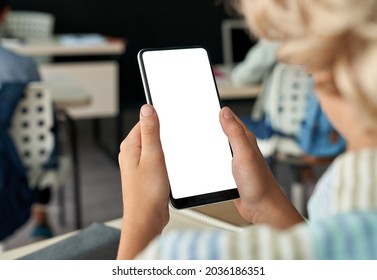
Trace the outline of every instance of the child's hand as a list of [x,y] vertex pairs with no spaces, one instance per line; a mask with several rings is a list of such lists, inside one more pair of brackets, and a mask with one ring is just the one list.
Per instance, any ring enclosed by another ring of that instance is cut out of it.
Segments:
[[232,165],[233,173],[237,186],[241,198],[235,202],[240,213],[244,218],[252,223],[259,224],[269,224],[276,227],[285,228],[302,221],[303,219],[284,194],[275,179],[267,165],[264,158],[259,149],[254,135],[248,130],[229,108],[226,107],[221,110],[220,117],[220,121],[225,134],[227,135],[233,151],[233,161]]
[[122,233],[121,241],[118,254],[118,258],[133,258],[153,239],[159,234],[166,225],[169,219],[168,203],[169,197],[169,186],[163,151],[160,143],[159,124],[158,118],[154,108],[150,105],[145,105],[141,108],[140,121],[132,130],[121,144],[119,156],[119,162],[121,174],[124,211]]

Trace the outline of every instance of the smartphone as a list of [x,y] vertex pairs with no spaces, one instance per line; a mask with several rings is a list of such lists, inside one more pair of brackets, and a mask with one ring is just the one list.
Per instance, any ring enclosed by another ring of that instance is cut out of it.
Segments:
[[221,108],[219,96],[208,53],[203,47],[187,47],[185,48],[153,49],[143,49],[138,54],[138,61],[146,97],[148,103],[153,105],[159,117],[161,143],[164,152],[170,187],[170,201],[173,207],[180,209],[215,203],[239,197],[235,181],[232,174],[232,152],[228,140],[221,127],[219,119],[219,113]]

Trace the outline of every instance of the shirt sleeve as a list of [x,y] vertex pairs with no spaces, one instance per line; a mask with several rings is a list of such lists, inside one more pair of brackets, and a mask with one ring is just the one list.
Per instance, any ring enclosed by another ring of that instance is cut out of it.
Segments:
[[28,58],[27,61],[25,68],[27,76],[28,76],[28,81],[33,82],[41,81],[41,77],[36,63],[31,59]]
[[231,78],[232,82],[236,85],[249,85],[253,84],[262,83],[265,76],[270,71],[272,67],[277,61],[276,56],[276,52],[280,44],[267,42],[262,40],[258,42],[255,46],[250,49],[246,56],[244,60],[237,65],[233,70],[231,74]]
[[354,211],[356,212],[343,213],[335,215],[329,218],[319,220],[309,225],[315,255],[316,259],[336,260],[343,259],[357,259],[362,260],[373,259],[373,260],[377,259],[377,213],[373,211]]
[[377,213],[372,211],[366,212],[342,213],[310,223],[302,223],[284,231],[279,230],[266,226],[251,226],[239,233],[216,230],[188,231],[172,231],[156,239],[142,252],[136,258],[152,260],[163,259],[190,260],[200,260],[204,259],[211,260],[223,259],[236,260],[248,259],[271,260],[283,259],[288,260],[303,260],[308,259],[325,260],[336,259],[346,260],[357,259],[361,260],[372,259],[377,259]]
[[301,224],[286,231],[282,231],[266,226],[251,226],[239,233],[217,230],[189,231],[172,231],[161,236],[153,241],[136,259],[156,259],[197,260],[208,259],[212,260],[221,259],[313,259],[313,252],[311,238],[307,224]]

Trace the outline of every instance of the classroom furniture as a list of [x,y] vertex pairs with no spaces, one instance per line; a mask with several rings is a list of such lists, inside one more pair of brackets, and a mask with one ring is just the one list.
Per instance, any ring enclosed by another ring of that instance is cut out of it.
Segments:
[[[126,48],[126,43],[123,39],[106,38],[103,42],[98,44],[78,45],[66,45],[59,42],[59,35],[45,40],[35,40],[21,44],[16,44],[9,47],[12,50],[17,53],[28,56],[42,56],[65,57],[71,57],[70,62],[62,62],[43,64],[40,65],[40,70],[44,81],[63,79],[69,79],[79,85],[90,94],[91,100],[91,104],[84,108],[77,108],[67,109],[68,113],[75,119],[89,119],[118,116],[119,110],[119,89],[118,80],[119,68],[117,58],[123,54]],[[74,57],[81,57],[83,56],[93,58],[93,61],[75,61]],[[107,56],[107,60],[95,61],[95,57],[102,57]]]
[[262,90],[262,85],[250,85],[238,86],[233,84],[230,77],[233,68],[223,64],[221,65],[214,65],[214,73],[219,93],[220,99],[224,101],[241,100],[248,100],[257,98]]
[[[72,167],[72,163],[66,154],[61,153],[58,127],[57,124],[56,113],[50,91],[43,83],[37,82],[33,82],[25,85],[24,96],[18,103],[12,118],[9,133],[13,139],[16,148],[22,163],[26,170],[28,182],[31,188],[37,187],[41,190],[48,188],[57,194],[59,205],[59,221],[63,224],[65,221],[65,210],[63,190],[66,180],[67,174]],[[10,91],[13,87],[17,90],[17,84],[9,84]],[[5,83],[2,87],[9,87]],[[79,188],[75,184],[74,189]]]
[[[76,108],[88,106],[91,100],[89,94],[78,85],[68,79],[61,79],[57,80],[50,80],[46,82],[43,82],[44,87],[49,90],[56,109],[57,117],[59,121],[62,125],[67,124],[67,129],[62,131],[67,131],[66,135],[68,139],[71,152],[71,156],[73,180],[74,208],[74,214],[75,218],[74,223],[74,229],[81,229],[82,225],[81,177],[79,162],[79,158],[77,138],[77,131],[74,119],[68,114],[67,109],[70,108]],[[61,223],[65,224],[65,216],[60,218]],[[60,195],[60,200],[64,199],[64,195]]]
[[[58,187],[59,182],[56,170],[53,170],[52,174],[45,174],[41,177],[43,170],[43,166],[48,163],[54,149],[56,136],[53,131],[55,124],[53,102],[49,90],[40,83],[29,83],[25,90],[25,96],[21,99],[16,108],[11,122],[10,135],[12,136],[22,162],[27,169],[29,182],[31,186],[35,185],[37,182],[43,186],[47,186]],[[38,181],[42,178],[42,183]]]
[[55,17],[51,14],[42,12],[28,11],[11,11],[8,15],[5,24],[7,33],[13,37],[18,38],[22,40],[27,41],[31,39],[36,40],[45,40],[49,38],[53,35],[55,22]]
[[[28,42],[33,40],[37,40],[42,41],[52,37],[54,32],[55,21],[55,17],[51,14],[43,12],[29,11],[11,11],[8,15],[5,24],[5,30],[6,34],[12,38],[16,38],[22,42]],[[40,63],[44,62],[45,63],[50,61],[50,57],[46,56],[39,56],[34,59]]]
[[[119,71],[118,58],[122,56],[126,48],[126,42],[124,39],[103,37],[103,41],[97,43],[87,44],[65,44],[61,42],[60,38],[67,35],[57,35],[44,40],[31,40],[25,43],[13,44],[6,46],[13,51],[20,54],[33,57],[44,56],[49,56],[59,58],[69,58],[69,61],[63,62],[43,63],[38,66],[41,73],[43,81],[50,83],[55,83],[61,80],[68,80],[79,87],[90,95],[90,105],[81,107],[67,107],[66,111],[73,120],[90,119],[95,121],[95,129],[97,133],[96,139],[100,133],[100,128],[99,119],[116,117],[116,141],[115,146],[118,146],[121,140],[121,123],[119,97]],[[78,59],[83,57],[87,58],[86,60]],[[96,58],[101,58],[97,62]],[[74,58],[78,58],[77,62]]]

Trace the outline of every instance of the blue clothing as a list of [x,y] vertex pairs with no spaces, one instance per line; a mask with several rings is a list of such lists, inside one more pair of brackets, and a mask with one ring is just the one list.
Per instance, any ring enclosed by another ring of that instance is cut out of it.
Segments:
[[8,82],[24,82],[24,83],[36,81],[40,81],[41,79],[36,63],[30,58],[19,55],[12,52],[0,46],[0,88],[3,83]]
[[8,131],[13,113],[19,101],[22,97],[24,93],[24,89],[29,82],[35,82],[41,80],[36,63],[30,58],[16,54],[0,46],[0,97],[1,101],[0,108],[2,108],[0,114],[1,118],[0,137],[0,152],[1,156],[0,161],[0,241],[2,241],[25,223],[30,215],[30,208],[35,199],[35,194],[29,187],[26,171],[20,159],[11,137]]
[[26,171],[17,151],[12,138],[8,132],[14,112],[19,102],[24,94],[25,84],[5,84],[0,89],[0,241],[4,240],[27,221],[30,215],[30,209],[35,197],[34,191],[30,189],[26,175]]

